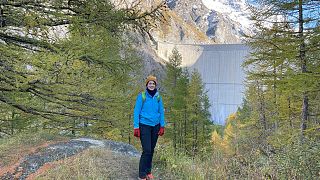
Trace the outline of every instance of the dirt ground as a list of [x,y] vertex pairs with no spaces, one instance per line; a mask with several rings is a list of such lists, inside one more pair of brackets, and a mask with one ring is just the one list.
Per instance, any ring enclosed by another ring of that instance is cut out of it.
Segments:
[[[63,169],[70,169],[74,168],[74,172],[70,171],[72,173],[81,171],[83,167],[90,166],[104,167],[102,168],[90,168],[93,169],[99,169],[99,172],[85,172],[86,168],[84,168],[82,173],[92,175],[99,174],[103,175],[102,179],[106,178],[107,179],[137,179],[138,175],[138,165],[140,154],[133,146],[124,143],[104,140],[97,140],[86,138],[81,138],[79,139],[75,139],[65,142],[60,142],[43,147],[44,146],[39,147],[34,151],[24,157],[17,163],[11,167],[5,167],[9,171],[0,173],[0,179],[33,179],[37,177],[37,179],[49,179],[58,177],[70,179],[79,179],[79,176],[82,172],[77,174],[75,173],[73,177],[63,177],[63,174],[54,174],[57,173],[61,173],[61,167],[70,165],[70,167]],[[51,173],[46,174],[47,170]],[[93,149],[101,149],[98,151]],[[87,158],[89,162],[86,162]],[[80,162],[73,162],[78,161]]]

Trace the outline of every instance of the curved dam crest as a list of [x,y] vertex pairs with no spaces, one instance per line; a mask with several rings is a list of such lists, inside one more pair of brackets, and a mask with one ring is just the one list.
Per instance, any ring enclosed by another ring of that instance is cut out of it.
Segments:
[[156,51],[159,57],[167,61],[172,53],[173,48],[177,48],[182,57],[182,66],[188,68],[191,72],[195,69],[201,74],[205,87],[208,91],[208,94],[211,105],[210,110],[211,116],[211,120],[217,124],[224,125],[226,118],[232,113],[236,112],[238,108],[242,103],[245,89],[244,88],[245,73],[241,65],[249,54],[249,47],[243,44],[216,44],[212,45],[190,44],[178,44],[158,41],[156,45]]

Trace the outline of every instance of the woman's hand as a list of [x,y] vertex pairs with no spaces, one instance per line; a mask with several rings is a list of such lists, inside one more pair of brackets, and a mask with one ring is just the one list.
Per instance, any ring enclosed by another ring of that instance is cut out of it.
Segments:
[[160,127],[160,129],[158,133],[158,135],[163,136],[164,134],[164,127]]
[[134,131],[134,136],[136,137],[140,137],[140,129],[139,128],[135,128]]

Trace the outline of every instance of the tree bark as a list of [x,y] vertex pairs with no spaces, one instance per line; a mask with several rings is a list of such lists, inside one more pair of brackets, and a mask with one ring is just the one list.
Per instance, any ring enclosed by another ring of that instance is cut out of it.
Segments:
[[288,98],[288,118],[290,127],[293,128],[292,117],[291,112],[292,114],[291,110],[292,112],[291,107],[291,101],[289,96]]
[[[302,74],[305,73],[307,73],[307,66],[306,57],[305,52],[306,54],[304,38],[303,32],[304,34],[304,27],[303,22],[304,24],[303,15],[303,1],[301,0],[299,0],[299,20],[298,18],[299,26],[299,36],[300,42],[299,53],[299,57],[301,64],[301,70]],[[302,110],[300,127],[301,131],[301,139],[305,138],[304,137],[304,131],[305,131],[307,127],[308,113],[308,96],[306,91],[305,90],[302,94]]]
[[264,98],[263,91],[260,87],[259,82],[257,82],[258,99],[259,105],[259,112],[260,110],[259,114],[260,118],[259,118],[264,130],[268,129],[267,128],[267,125],[265,111],[265,103]]
[[187,137],[186,139],[187,135],[187,108],[185,105],[184,110],[185,110],[184,113],[184,148],[186,153],[187,151],[187,144],[186,146],[187,143],[187,139],[186,141]]

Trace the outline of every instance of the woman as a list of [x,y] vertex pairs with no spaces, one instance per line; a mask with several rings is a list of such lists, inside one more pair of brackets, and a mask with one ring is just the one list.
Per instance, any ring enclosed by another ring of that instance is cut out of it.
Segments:
[[159,94],[156,87],[157,85],[157,81],[156,77],[149,75],[146,80],[146,90],[138,95],[135,106],[134,111],[134,137],[140,137],[143,152],[142,153],[139,164],[139,179],[152,179],[154,178],[151,172],[152,166],[152,160],[154,151],[157,141],[159,134],[161,137],[164,133],[165,122],[164,113],[164,109],[162,99]]

